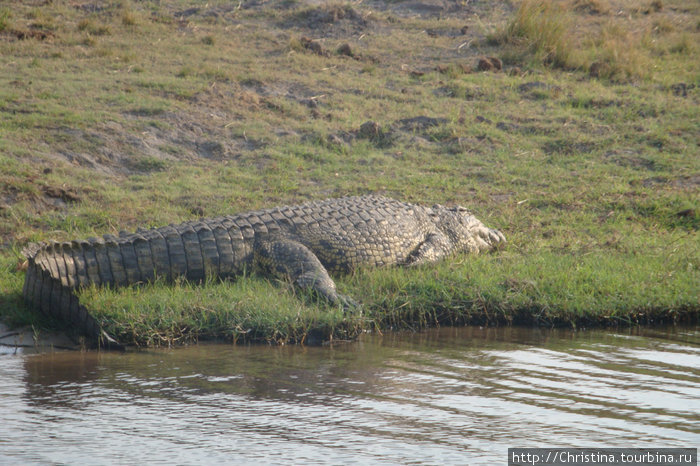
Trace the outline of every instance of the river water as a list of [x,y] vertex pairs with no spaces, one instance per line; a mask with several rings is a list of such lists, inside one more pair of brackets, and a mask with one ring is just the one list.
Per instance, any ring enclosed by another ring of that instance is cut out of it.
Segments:
[[204,344],[186,348],[121,353],[97,352],[57,352],[33,355],[5,348],[0,355],[0,464],[160,464],[243,463],[406,464],[506,464],[508,447],[697,447],[700,443],[700,326],[657,329],[573,331],[512,328],[444,328],[416,334],[403,333],[364,337],[358,342],[332,347],[281,347]]

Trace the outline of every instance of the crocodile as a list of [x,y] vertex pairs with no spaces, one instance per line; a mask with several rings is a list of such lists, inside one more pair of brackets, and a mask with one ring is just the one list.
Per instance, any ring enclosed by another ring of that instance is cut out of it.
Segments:
[[284,278],[302,288],[309,288],[332,303],[348,308],[357,306],[351,298],[339,294],[329,273],[349,273],[358,268],[431,263],[458,252],[477,253],[491,249],[506,241],[501,231],[486,227],[465,208],[436,205],[428,207],[407,203],[376,195],[330,199],[194,221],[150,229],[139,228],[136,232],[63,242],[31,243],[22,252],[28,261],[23,293],[29,307],[71,324],[80,332],[90,337],[100,338],[107,337],[90,313],[79,301],[76,290],[90,285],[119,287],[151,282],[158,278],[171,282],[181,277],[194,282],[213,277],[227,278],[243,274],[247,270]]

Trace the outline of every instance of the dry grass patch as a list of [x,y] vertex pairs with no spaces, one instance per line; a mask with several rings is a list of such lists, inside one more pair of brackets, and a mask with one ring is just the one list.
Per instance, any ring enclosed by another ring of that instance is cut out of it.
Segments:
[[591,44],[591,60],[588,67],[590,74],[595,77],[604,78],[614,81],[625,81],[636,78],[649,78],[652,68],[648,54],[642,45],[643,37],[641,33],[633,33],[617,23],[608,23],[602,30],[600,34]]
[[588,71],[591,76],[617,82],[652,79],[655,71],[660,70],[655,65],[655,56],[674,54],[681,60],[695,52],[698,32],[688,28],[683,15],[678,14],[678,8],[665,8],[660,1],[643,6],[627,3],[613,4],[606,0],[573,0],[564,3],[551,0],[522,0],[510,21],[498,31],[488,36],[488,44],[502,47],[500,55],[505,63],[534,67],[543,66],[568,70]]
[[546,65],[561,68],[575,68],[576,64],[574,60],[574,45],[570,32],[573,23],[570,14],[561,5],[550,0],[523,0],[514,17],[502,31],[492,34],[489,38],[489,43],[506,46],[503,57],[506,62],[521,63],[531,60]]

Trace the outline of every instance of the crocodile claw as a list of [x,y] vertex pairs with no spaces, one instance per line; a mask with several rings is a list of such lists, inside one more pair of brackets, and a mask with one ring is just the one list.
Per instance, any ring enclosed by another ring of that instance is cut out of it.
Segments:
[[341,305],[344,311],[351,311],[360,309],[361,305],[351,298],[345,295],[337,294],[337,303]]
[[475,231],[474,240],[476,248],[476,252],[483,252],[500,247],[502,245],[506,242],[505,236],[500,231],[486,227],[482,225]]
[[489,238],[492,245],[492,246],[496,247],[501,245],[507,242],[505,237],[499,230],[493,229],[489,229]]

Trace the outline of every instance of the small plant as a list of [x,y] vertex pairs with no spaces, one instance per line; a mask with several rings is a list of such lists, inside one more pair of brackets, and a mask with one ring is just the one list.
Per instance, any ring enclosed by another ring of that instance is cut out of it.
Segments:
[[210,46],[215,44],[215,38],[211,35],[207,35],[202,38],[202,43],[206,45],[210,45]]
[[657,34],[665,34],[670,32],[674,30],[674,26],[672,22],[665,18],[660,18],[655,20],[653,24],[652,31]]
[[195,72],[193,68],[189,66],[186,66],[182,68],[176,73],[176,77],[181,78],[186,78],[195,74]]
[[128,0],[124,0],[121,4],[121,21],[124,26],[135,26],[138,22],[138,15],[133,9],[130,2]]
[[574,0],[572,4],[573,10],[578,12],[591,14],[600,15],[608,14],[610,11],[610,7],[607,0]]
[[288,46],[290,53],[291,51],[298,52],[303,52],[304,48],[304,47],[299,38],[292,36],[294,37],[290,37]]
[[83,45],[90,47],[91,47],[95,46],[97,42],[95,38],[88,34],[82,41]]
[[682,34],[678,40],[678,41],[673,44],[669,49],[670,53],[681,54],[689,54],[692,49],[692,42],[687,34]]
[[147,172],[159,171],[163,170],[168,167],[164,160],[151,156],[143,156],[130,160],[129,164],[132,169],[136,171]]
[[376,72],[377,68],[374,64],[369,63],[362,66],[361,73],[366,73],[370,75],[372,75]]
[[0,32],[4,31],[8,28],[12,14],[9,8],[3,7],[4,8],[0,8]]
[[96,50],[95,54],[99,57],[107,57],[111,56],[115,53],[114,52],[113,48],[107,46],[105,47],[101,47]]
[[228,82],[230,79],[228,74],[223,70],[219,69],[205,68],[201,73],[202,76],[209,80],[224,82]]
[[137,18],[136,14],[132,11],[131,10],[127,10],[123,12],[122,17],[122,24],[125,26],[133,26],[137,24]]
[[80,31],[84,31],[92,35],[99,36],[107,35],[111,34],[111,30],[108,25],[96,24],[89,19],[85,18],[78,23],[77,28]]
[[650,10],[654,12],[658,12],[662,10],[663,8],[663,1],[661,0],[653,0],[650,4]]

